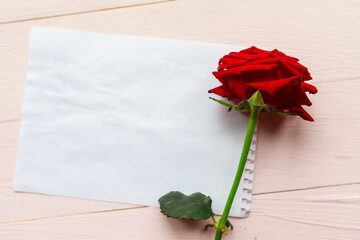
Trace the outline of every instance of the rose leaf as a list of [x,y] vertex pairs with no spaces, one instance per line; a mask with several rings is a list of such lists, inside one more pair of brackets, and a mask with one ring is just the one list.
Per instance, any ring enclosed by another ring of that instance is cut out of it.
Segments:
[[188,196],[180,192],[176,191],[172,191],[167,194],[161,197],[159,200],[161,212],[168,217],[186,219],[195,220],[206,219],[212,216],[213,212],[211,208],[212,201],[210,197],[198,192]]

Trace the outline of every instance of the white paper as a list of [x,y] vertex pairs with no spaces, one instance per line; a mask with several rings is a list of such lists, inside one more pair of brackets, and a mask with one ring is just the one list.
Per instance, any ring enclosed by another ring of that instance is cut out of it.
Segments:
[[[40,28],[33,28],[31,34],[28,72],[22,118],[14,189],[18,191],[31,192],[153,206],[158,206],[158,198],[172,190],[177,190],[187,194],[200,192],[212,197],[214,213],[221,213],[233,181],[241,152],[249,116],[235,111],[227,113],[227,108],[209,99],[208,90],[221,84],[211,74],[217,68],[218,60],[228,52],[240,50],[244,47],[195,42],[99,34]],[[241,184],[231,211],[231,216],[247,216],[250,204],[242,199],[251,199],[251,192],[241,195],[244,187],[251,190],[252,171],[243,175],[250,180],[248,184]],[[254,153],[252,153],[246,169],[253,170]]]

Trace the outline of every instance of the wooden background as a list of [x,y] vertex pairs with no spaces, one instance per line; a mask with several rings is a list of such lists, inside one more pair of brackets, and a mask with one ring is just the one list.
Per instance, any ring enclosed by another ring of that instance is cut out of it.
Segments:
[[0,0],[0,240],[45,239],[87,239],[213,239],[214,231],[204,231],[202,227],[209,221],[192,222],[167,219],[155,208],[24,193],[15,193],[12,189],[27,64],[29,33],[32,26],[52,27],[104,33],[123,34],[233,44],[244,46],[254,45],[266,49],[278,48],[289,55],[298,57],[311,72],[320,93],[311,96],[313,106],[308,110],[315,119],[314,124],[294,117],[283,118],[263,113],[260,120],[255,173],[254,192],[251,216],[245,219],[231,219],[236,228],[225,239],[280,240],[345,240],[360,239],[360,89],[360,0],[280,0],[276,1],[262,0],[245,1],[231,0],[109,0],[105,1],[87,0]]

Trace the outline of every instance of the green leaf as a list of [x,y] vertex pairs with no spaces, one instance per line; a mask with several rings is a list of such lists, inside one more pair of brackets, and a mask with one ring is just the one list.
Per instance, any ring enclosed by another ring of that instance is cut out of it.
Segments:
[[212,201],[210,197],[198,192],[193,194],[189,196],[177,191],[172,191],[167,194],[161,197],[159,200],[161,212],[165,215],[169,217],[195,220],[206,219],[212,216],[213,212],[211,208]]

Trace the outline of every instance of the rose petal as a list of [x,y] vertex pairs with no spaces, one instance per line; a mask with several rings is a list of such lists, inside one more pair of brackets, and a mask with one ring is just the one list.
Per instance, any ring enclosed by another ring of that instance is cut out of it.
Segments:
[[304,105],[311,106],[312,104],[306,94],[304,89],[301,84],[302,82],[300,76],[296,76],[290,78],[264,82],[252,83],[248,83],[248,86],[256,90],[260,90],[262,92],[272,97],[266,97],[266,103],[275,107],[285,107],[291,105]]
[[296,71],[300,72],[302,77],[303,77],[303,80],[311,80],[312,78],[307,68],[302,65],[301,64],[297,62],[287,61],[286,63],[289,65],[294,69],[296,69]]
[[290,111],[297,112],[300,114],[300,118],[301,116],[304,120],[313,121],[315,120],[300,106],[296,107],[289,107],[285,109]]
[[246,71],[242,72],[241,77],[243,80],[244,81],[249,83],[254,82],[262,82],[271,81],[275,80],[282,79],[280,72],[277,66],[275,65],[274,67],[267,70],[250,71]]
[[259,59],[270,56],[270,52],[265,50],[260,49],[253,46],[247,49],[242,50],[239,52],[232,52],[227,55],[226,54],[223,58],[242,59]]
[[259,59],[252,61],[248,62],[248,64],[275,64],[280,61],[280,58],[268,57],[270,58]]
[[266,52],[257,54],[250,54],[242,52],[238,52],[240,53],[232,53],[228,55],[226,55],[222,58],[240,59],[249,60],[254,60],[258,59],[267,58],[271,57],[270,53]]
[[209,93],[213,93],[218,95],[222,97],[231,97],[231,94],[227,91],[225,90],[223,86],[219,86],[215,88],[208,91]]
[[311,106],[312,104],[306,93],[304,88],[303,87],[301,83],[300,86],[299,86],[301,90],[298,91],[298,96],[297,101],[300,105],[304,105]]
[[291,61],[289,61],[282,59],[277,63],[277,67],[278,66],[282,76],[282,78],[287,78],[295,76],[300,76],[304,78],[305,77],[302,73],[295,69],[287,63]]
[[227,75],[239,75],[243,73],[241,72],[252,71],[260,71],[269,70],[277,66],[275,65],[277,64],[255,64],[253,65],[248,65],[240,66],[228,69],[223,71],[213,72],[213,74],[216,78],[220,78]]
[[316,87],[310,84],[303,82],[302,81],[302,85],[305,91],[309,92],[313,94],[316,94],[318,91]]
[[219,70],[221,70],[235,67],[244,65],[245,64],[249,61],[245,59],[238,59],[225,57],[221,59],[220,62],[218,69]]
[[289,60],[297,62],[298,61],[300,60],[294,57],[289,56],[276,49],[275,49],[269,53],[273,54],[272,55],[280,57],[280,58]]
[[274,97],[279,91],[282,92],[286,93],[291,91],[292,94],[298,87],[297,87],[299,79],[300,78],[296,76],[294,77],[271,81],[264,82],[248,83],[249,86],[260,91],[268,94]]
[[244,53],[245,53],[249,54],[254,55],[267,52],[270,52],[262,49],[260,49],[254,46],[251,47],[246,49],[245,49],[239,52]]
[[231,67],[227,64],[225,63],[219,63],[217,70],[219,71],[226,70]]

